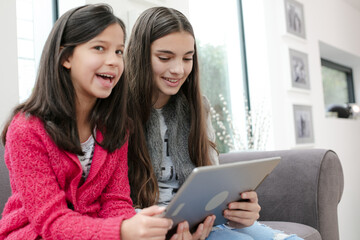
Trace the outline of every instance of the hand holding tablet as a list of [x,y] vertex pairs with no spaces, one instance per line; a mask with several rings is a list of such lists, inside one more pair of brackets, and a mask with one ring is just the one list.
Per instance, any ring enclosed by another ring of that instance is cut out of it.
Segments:
[[179,190],[164,212],[163,216],[172,219],[176,228],[177,224],[186,220],[189,223],[190,229],[194,228],[208,216],[215,215],[216,219],[214,225],[225,224],[228,220],[223,215],[223,213],[229,203],[241,200],[240,193],[255,190],[277,165],[280,161],[280,157],[270,158],[232,163],[214,166],[196,167]]

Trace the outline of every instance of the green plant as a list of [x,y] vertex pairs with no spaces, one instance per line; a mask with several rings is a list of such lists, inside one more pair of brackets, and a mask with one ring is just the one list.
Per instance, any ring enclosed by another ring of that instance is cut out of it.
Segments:
[[222,104],[222,108],[220,112],[211,106],[212,121],[216,137],[216,144],[223,147],[218,149],[221,153],[226,151],[241,150],[265,150],[268,138],[270,122],[269,114],[264,111],[263,104],[259,104],[260,108],[256,109],[250,111],[246,106],[245,109],[244,129],[242,131],[234,126],[231,114],[228,108],[227,102],[222,94],[219,94],[219,98]]

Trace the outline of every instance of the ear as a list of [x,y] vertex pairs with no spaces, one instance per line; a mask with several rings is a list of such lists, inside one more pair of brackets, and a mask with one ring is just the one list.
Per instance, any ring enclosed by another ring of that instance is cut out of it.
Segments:
[[71,69],[71,64],[69,60],[65,60],[63,64],[62,64],[65,68],[70,69]]
[[[69,57],[62,63],[63,67],[64,67],[68,69],[71,69],[71,57]],[[60,51],[62,51],[64,47],[61,46],[60,49]]]
[[63,62],[62,66],[63,64],[63,68],[64,67],[68,69],[71,69],[71,60],[72,59],[68,58]]

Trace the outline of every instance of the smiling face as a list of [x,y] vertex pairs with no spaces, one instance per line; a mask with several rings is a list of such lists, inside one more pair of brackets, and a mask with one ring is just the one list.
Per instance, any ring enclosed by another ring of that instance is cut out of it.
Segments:
[[76,46],[74,49],[73,53],[63,64],[64,67],[70,70],[70,74],[74,87],[78,101],[85,102],[95,103],[97,98],[106,98],[110,95],[112,90],[119,80],[124,70],[123,56],[124,46],[124,33],[120,25],[116,23],[110,25],[102,32],[94,38],[89,41]]
[[152,100],[155,101],[155,108],[162,108],[167,103],[171,96],[177,94],[181,87],[188,77],[192,70],[195,41],[193,37],[190,33],[183,31],[169,34],[154,41],[151,45],[151,61],[153,74],[153,78],[155,82],[155,92],[153,96],[158,98]]

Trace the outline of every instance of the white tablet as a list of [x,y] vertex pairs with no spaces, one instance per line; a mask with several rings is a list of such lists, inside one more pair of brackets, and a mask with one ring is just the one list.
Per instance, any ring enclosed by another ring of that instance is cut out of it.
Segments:
[[277,165],[280,161],[280,157],[269,158],[231,163],[214,166],[207,166],[195,168],[186,180],[167,207],[163,216],[172,219],[174,223],[174,228],[179,223],[186,220],[189,224],[191,229],[203,221],[208,215],[216,215],[215,225],[226,223],[227,221],[223,216],[223,212],[229,203],[240,200],[240,193],[251,190],[255,190]]

